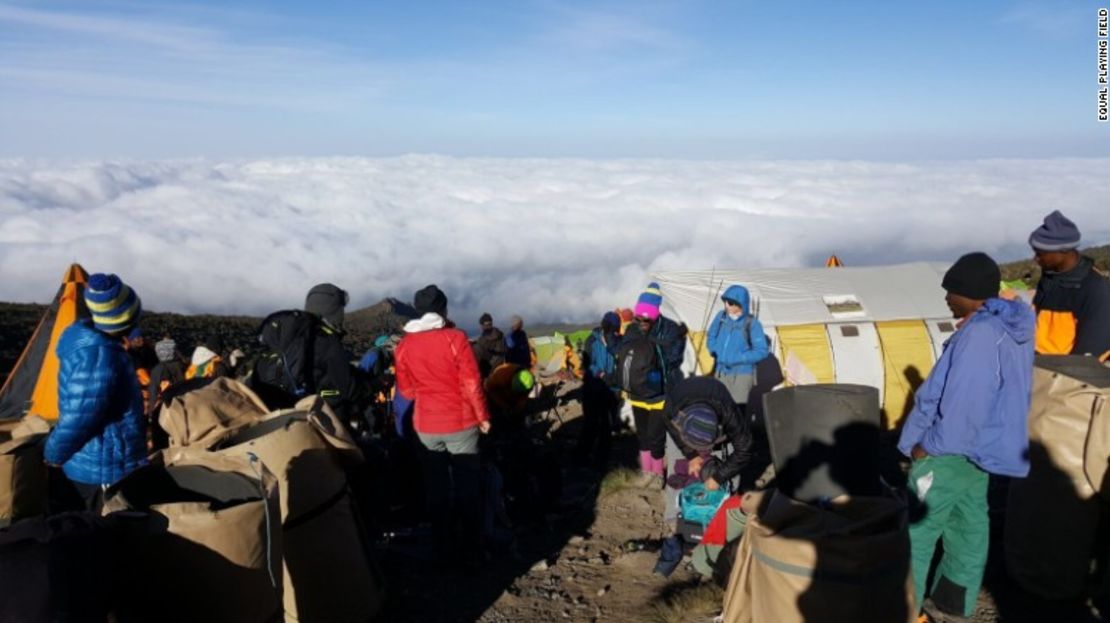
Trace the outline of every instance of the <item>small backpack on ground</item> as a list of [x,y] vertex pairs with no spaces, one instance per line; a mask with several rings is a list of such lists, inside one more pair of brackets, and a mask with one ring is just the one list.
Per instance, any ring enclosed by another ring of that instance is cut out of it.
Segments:
[[664,372],[661,353],[656,345],[647,337],[638,336],[624,339],[617,351],[617,370],[619,387],[633,399],[647,399],[659,397],[665,393]]
[[270,395],[275,389],[294,399],[313,393],[315,389],[313,348],[318,320],[311,314],[298,310],[286,310],[273,313],[261,322],[258,332],[259,341],[267,351],[255,363],[251,386],[272,390],[259,393]]

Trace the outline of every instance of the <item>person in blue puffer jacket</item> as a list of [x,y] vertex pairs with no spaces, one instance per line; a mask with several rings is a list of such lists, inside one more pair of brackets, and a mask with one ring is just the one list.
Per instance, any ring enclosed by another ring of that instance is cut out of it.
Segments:
[[740,285],[731,285],[721,297],[725,307],[715,317],[708,330],[707,346],[715,361],[715,375],[728,389],[736,404],[746,405],[754,380],[755,366],[770,354],[762,324],[750,312],[750,296],[748,290]]
[[141,312],[141,301],[134,291],[116,276],[97,273],[90,277],[85,292],[85,301],[92,318],[77,321],[62,333],[56,349],[60,364],[58,379],[59,418],[45,445],[45,459],[48,464],[61,467],[72,487],[52,486],[51,500],[52,511],[85,509],[98,512],[103,502],[103,490],[146,462],[146,427],[141,390],[130,358],[124,348],[123,337],[136,325]]
[[1027,416],[1031,401],[1036,319],[1033,309],[1023,302],[998,299],[1001,272],[993,260],[983,252],[962,256],[946,273],[941,284],[947,292],[946,302],[959,322],[957,331],[948,339],[939,360],[915,395],[915,404],[904,424],[897,448],[914,460],[908,475],[910,490],[924,506],[924,516],[909,527],[917,603],[922,603],[938,539],[943,539],[944,553],[935,574],[930,600],[923,603],[926,613],[936,620],[970,616],[975,607],[987,559],[990,532],[987,497],[989,474],[1024,478],[1029,472]]

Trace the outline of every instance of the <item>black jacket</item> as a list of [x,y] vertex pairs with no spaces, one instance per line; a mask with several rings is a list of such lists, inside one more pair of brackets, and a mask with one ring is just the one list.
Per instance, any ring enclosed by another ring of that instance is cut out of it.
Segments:
[[702,480],[711,477],[722,483],[735,477],[749,461],[751,457],[752,436],[747,421],[733,400],[727,388],[717,378],[701,376],[681,380],[668,391],[665,408],[666,424],[668,432],[686,458],[691,459],[697,456],[697,452],[685,444],[673,423],[674,417],[686,406],[698,403],[709,405],[718,415],[718,437],[724,439],[717,447],[731,443],[731,450],[724,462],[713,459],[707,461],[701,472]]
[[352,359],[342,342],[343,334],[322,325],[317,330],[313,347],[313,378],[316,393],[322,397],[343,421],[358,415],[369,399],[368,379],[351,363]]
[[150,373],[150,382],[148,394],[147,412],[152,412],[161,399],[163,389],[162,385],[165,383],[167,390],[170,386],[180,383],[185,380],[185,364],[178,360],[157,363]]
[[[653,325],[647,336],[659,349],[664,360],[665,372],[668,385],[676,384],[682,377],[681,367],[684,359],[686,344],[687,329],[685,325],[680,325],[668,318],[660,316]],[[641,335],[642,331],[637,323],[633,322],[626,330],[626,335],[630,337]]]
[[483,331],[474,344],[474,353],[483,378],[506,361],[507,347],[504,334],[495,327],[487,331]]
[[1082,257],[1076,267],[1065,273],[1045,273],[1039,281],[1034,299],[1034,306],[1038,314],[1037,336],[1036,341],[1037,351],[1043,354],[1090,354],[1098,357],[1110,351],[1110,280],[1096,271],[1090,258]]

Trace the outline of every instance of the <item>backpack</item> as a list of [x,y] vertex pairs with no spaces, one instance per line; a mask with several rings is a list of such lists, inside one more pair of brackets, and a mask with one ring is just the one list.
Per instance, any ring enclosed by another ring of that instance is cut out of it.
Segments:
[[646,336],[625,337],[617,351],[617,364],[618,386],[634,400],[650,399],[662,396],[665,392],[665,373],[659,348]]
[[314,354],[313,350],[318,321],[312,314],[298,310],[287,310],[274,313],[264,319],[258,330],[259,341],[268,351],[256,362],[253,375],[253,381],[282,391],[290,396],[298,398],[315,392],[314,363]]

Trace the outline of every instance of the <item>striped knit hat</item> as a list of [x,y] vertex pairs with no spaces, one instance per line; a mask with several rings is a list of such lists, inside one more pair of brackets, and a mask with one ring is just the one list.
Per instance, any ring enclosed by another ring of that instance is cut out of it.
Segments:
[[645,317],[654,320],[660,316],[660,308],[662,301],[662,295],[658,283],[652,282],[648,286],[640,295],[634,310],[635,317]]
[[126,334],[137,322],[141,311],[141,301],[134,291],[120,280],[115,274],[106,274],[98,273],[89,277],[84,296],[86,304],[91,314],[95,329],[114,336]]

